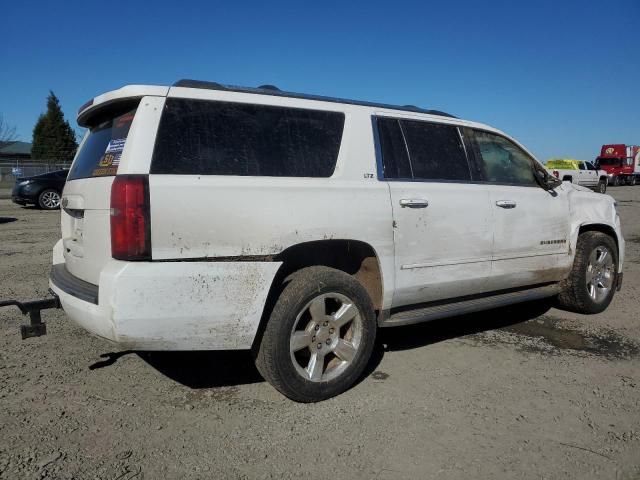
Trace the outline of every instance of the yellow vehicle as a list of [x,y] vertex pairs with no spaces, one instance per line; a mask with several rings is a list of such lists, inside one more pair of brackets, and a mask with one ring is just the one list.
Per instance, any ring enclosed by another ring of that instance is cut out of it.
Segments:
[[580,164],[583,164],[584,162],[580,160],[570,159],[549,159],[546,164],[547,168],[559,169],[576,170],[580,170]]

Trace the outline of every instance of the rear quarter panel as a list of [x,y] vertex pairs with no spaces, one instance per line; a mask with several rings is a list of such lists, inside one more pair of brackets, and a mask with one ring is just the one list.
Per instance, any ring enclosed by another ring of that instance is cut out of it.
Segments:
[[[304,242],[333,239],[357,240],[370,244],[377,253],[383,277],[383,309],[390,305],[393,288],[393,238],[392,215],[388,186],[376,178],[375,153],[370,113],[347,108],[345,112],[345,129],[335,172],[331,178],[300,178],[187,175],[150,175],[152,258],[158,260],[214,259],[218,257],[247,257],[276,255],[291,246]],[[332,110],[344,111],[332,104]]]

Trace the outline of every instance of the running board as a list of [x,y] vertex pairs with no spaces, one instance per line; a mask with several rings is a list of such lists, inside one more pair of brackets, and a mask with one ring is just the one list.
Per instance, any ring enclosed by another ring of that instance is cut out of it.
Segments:
[[409,325],[419,323],[496,308],[522,302],[537,300],[550,297],[560,293],[558,284],[544,286],[515,292],[499,294],[478,298],[425,307],[394,313],[380,323],[380,327],[387,327]]

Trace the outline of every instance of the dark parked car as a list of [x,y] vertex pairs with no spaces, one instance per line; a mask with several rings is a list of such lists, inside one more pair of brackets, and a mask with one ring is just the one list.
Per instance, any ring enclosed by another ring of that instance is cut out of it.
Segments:
[[35,176],[18,178],[12,192],[12,201],[17,204],[22,205],[33,204],[43,209],[51,210],[59,208],[61,195],[63,189],[67,178],[68,170],[59,170]]

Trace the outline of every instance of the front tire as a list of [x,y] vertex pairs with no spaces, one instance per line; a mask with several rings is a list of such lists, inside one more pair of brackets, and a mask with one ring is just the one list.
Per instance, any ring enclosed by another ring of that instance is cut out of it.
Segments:
[[600,180],[598,184],[598,192],[602,194],[605,194],[607,189],[607,182],[604,180]]
[[46,210],[54,210],[60,208],[60,194],[57,190],[53,189],[45,189],[39,194],[37,203],[39,208]]
[[609,236],[603,233],[590,231],[579,235],[577,243],[573,267],[568,278],[561,283],[561,291],[558,297],[559,306],[568,310],[584,314],[593,314],[603,312],[612,301],[617,283],[618,253],[615,241]]
[[289,282],[280,295],[269,318],[256,355],[256,366],[264,378],[279,391],[292,400],[305,403],[320,401],[342,393],[356,382],[366,367],[374,347],[376,332],[375,314],[371,300],[365,288],[353,277],[339,270],[320,266],[303,268],[292,275]]
[[629,179],[629,185],[633,186],[636,185],[636,179],[635,175],[632,175]]

